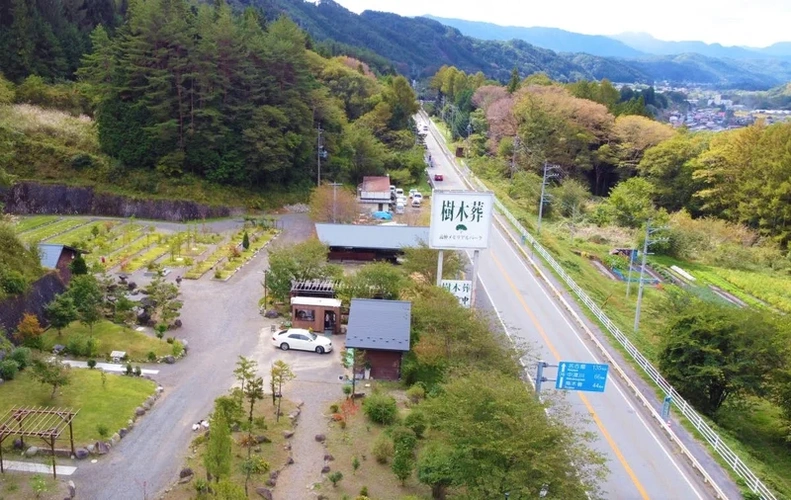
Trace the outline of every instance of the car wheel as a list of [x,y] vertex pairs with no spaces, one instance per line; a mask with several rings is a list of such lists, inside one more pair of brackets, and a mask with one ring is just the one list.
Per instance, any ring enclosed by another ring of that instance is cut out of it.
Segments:
[[280,349],[284,351],[290,350],[289,349],[289,345],[287,343],[283,343],[280,345]]
[[317,348],[316,346],[315,352],[319,354],[324,354],[324,348],[320,346],[318,346]]

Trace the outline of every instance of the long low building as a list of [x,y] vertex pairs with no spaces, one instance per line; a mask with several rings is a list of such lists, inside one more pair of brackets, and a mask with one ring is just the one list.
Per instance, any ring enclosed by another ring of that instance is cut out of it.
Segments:
[[429,228],[420,226],[364,225],[334,224],[327,223],[316,223],[315,228],[319,240],[330,248],[329,259],[334,260],[361,260],[365,261],[378,260],[395,261],[405,248],[418,246],[427,243],[429,239]]

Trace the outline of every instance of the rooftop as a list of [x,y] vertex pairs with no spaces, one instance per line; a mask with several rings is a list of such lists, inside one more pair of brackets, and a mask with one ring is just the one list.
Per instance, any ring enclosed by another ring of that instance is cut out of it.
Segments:
[[385,250],[400,250],[404,248],[417,246],[421,243],[427,243],[429,239],[429,228],[420,226],[394,226],[372,225],[356,225],[321,223],[316,223],[315,226],[318,237],[321,242],[331,247],[380,249]]
[[87,251],[81,250],[67,245],[39,243],[38,247],[40,251],[41,259],[40,261],[43,268],[56,269],[57,263],[64,248],[79,254],[88,253]]
[[411,302],[403,301],[368,299],[357,299],[352,299],[346,338],[346,348],[373,349],[395,351],[410,351]]
[[362,186],[361,187],[362,191],[375,192],[390,192],[390,178],[383,176],[367,176],[363,178]]
[[341,300],[337,299],[328,298],[310,297],[292,297],[291,300],[291,305],[302,306],[334,307],[341,308]]

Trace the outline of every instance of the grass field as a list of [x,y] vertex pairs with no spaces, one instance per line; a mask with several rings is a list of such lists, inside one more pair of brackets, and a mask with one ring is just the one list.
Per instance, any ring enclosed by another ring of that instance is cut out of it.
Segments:
[[[69,385],[58,389],[55,398],[51,399],[51,387],[43,385],[34,379],[29,369],[20,372],[14,380],[0,385],[0,414],[15,406],[48,406],[67,407],[79,411],[74,420],[74,431],[75,445],[84,446],[101,438],[96,427],[100,424],[106,425],[111,434],[126,426],[127,420],[132,417],[135,408],[154,392],[156,386],[154,382],[141,378],[107,374],[105,384],[102,383],[100,370],[70,369],[71,379]],[[56,447],[68,448],[68,429],[56,443]],[[40,446],[40,441],[35,441],[36,446]],[[11,443],[7,441],[3,444],[7,446]]]
[[100,233],[105,226],[103,220],[82,225],[74,229],[47,240],[46,243],[66,244],[81,243],[89,248],[83,248],[81,249],[92,251],[94,250],[94,242],[97,238],[92,235],[95,227]]
[[127,261],[124,271],[130,273],[146,266],[167,254],[170,250],[170,246],[164,238],[163,243],[157,244],[136,255]]
[[58,220],[59,216],[49,215],[43,215],[39,216],[21,217],[15,225],[16,233],[22,233],[44,225],[52,223]]
[[43,225],[24,233],[19,236],[22,241],[26,243],[41,242],[54,237],[62,233],[64,233],[89,222],[89,218],[72,218],[71,217],[61,219],[53,223]]
[[222,260],[228,257],[229,251],[228,244],[222,243],[209,255],[203,260],[196,263],[185,273],[184,278],[189,279],[199,279],[213,267],[218,265]]
[[[270,240],[276,236],[277,232],[273,231],[261,231],[263,232],[249,233],[250,243],[248,250],[242,250],[240,256],[232,259],[230,258],[223,264],[219,273],[220,277],[224,279],[234,274],[239,267],[253,258],[257,252],[267,244]],[[232,240],[235,244],[237,241],[237,237]],[[238,240],[239,245],[242,240]]]
[[[96,340],[98,353],[97,360],[109,359],[109,355],[113,350],[125,351],[132,362],[145,362],[149,352],[154,352],[158,357],[172,354],[173,346],[165,341],[155,338],[125,327],[106,321],[101,321],[94,325],[92,337]],[[54,329],[49,329],[44,335],[45,351],[50,352],[55,344],[67,345],[70,338],[74,336],[90,337],[91,335],[88,327],[79,322],[75,322],[65,329],[60,337]]]

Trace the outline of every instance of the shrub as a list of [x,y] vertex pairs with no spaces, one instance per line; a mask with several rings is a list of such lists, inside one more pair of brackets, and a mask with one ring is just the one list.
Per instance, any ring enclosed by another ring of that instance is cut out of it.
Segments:
[[23,275],[19,272],[15,270],[4,270],[0,276],[0,288],[9,295],[14,295],[23,293],[26,289],[27,283]]
[[177,341],[175,341],[172,346],[172,354],[174,357],[178,357],[182,355],[184,352],[184,346],[181,342]]
[[404,425],[413,431],[417,438],[422,438],[427,426],[427,420],[424,413],[419,410],[412,410],[407,416],[404,421]]
[[129,363],[127,363],[125,369],[125,375],[131,376],[133,373],[133,368],[131,364]]
[[134,375],[138,377],[139,377],[142,375],[142,371],[140,367],[141,366],[135,366],[134,371]]
[[171,336],[166,339],[166,342],[169,344],[173,344],[175,340],[175,338]]
[[374,443],[371,451],[377,462],[384,465],[394,454],[394,448],[392,440],[382,433]]
[[95,359],[89,359],[87,362],[89,369],[94,369],[97,363]]
[[388,395],[379,393],[374,393],[364,401],[363,405],[366,416],[372,421],[384,425],[390,425],[396,420],[398,413],[396,400],[392,397]]
[[4,380],[13,380],[15,377],[19,370],[19,365],[16,360],[9,359],[0,362],[0,377]]
[[369,495],[368,489],[367,486],[363,486],[360,491],[358,495],[368,497]]
[[97,433],[99,434],[100,438],[105,439],[109,436],[109,429],[107,425],[103,423],[98,423],[96,426]]
[[330,412],[334,414],[338,413],[339,411],[339,405],[337,404],[334,404],[330,405]]
[[410,452],[414,451],[417,441],[416,433],[410,428],[403,426],[395,427],[391,432],[391,436],[396,450],[406,450]]
[[334,471],[328,475],[328,479],[332,482],[333,487],[336,487],[338,482],[342,480],[343,478],[343,474],[339,471]]
[[152,351],[149,351],[147,355],[147,360],[152,363],[156,361],[157,357],[156,353]]
[[30,365],[32,357],[32,352],[30,348],[24,347],[19,347],[10,352],[7,358],[17,362],[19,370],[23,370]]
[[414,385],[406,391],[407,398],[413,403],[418,403],[425,398],[425,388],[420,385]]
[[74,356],[87,357],[92,357],[97,355],[97,344],[95,339],[93,338],[80,335],[75,335],[70,338],[66,346],[66,351]]
[[349,396],[351,395],[352,390],[352,386],[350,385],[344,385],[342,389],[344,394],[348,397]]

